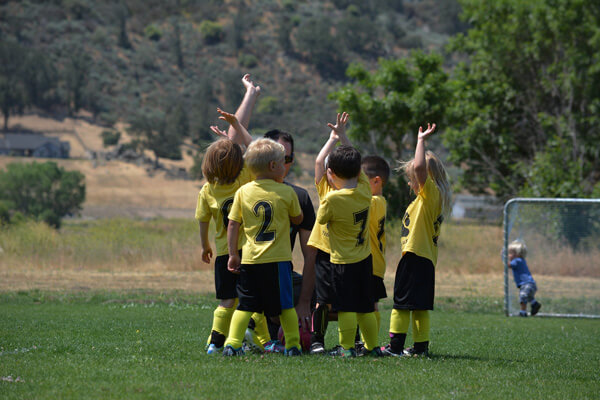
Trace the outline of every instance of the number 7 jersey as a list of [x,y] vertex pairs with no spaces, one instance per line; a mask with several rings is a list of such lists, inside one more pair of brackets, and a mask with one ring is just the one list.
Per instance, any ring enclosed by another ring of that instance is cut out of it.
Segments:
[[301,215],[301,210],[298,198],[292,187],[275,181],[271,179],[261,179],[249,183],[243,186],[236,192],[229,216],[230,219],[243,224],[245,240],[242,250],[242,264],[259,264],[292,260],[292,256],[290,240],[290,217],[295,217]]
[[329,242],[331,250],[330,257],[331,263],[340,264],[352,264],[363,260],[371,254],[368,229],[369,217],[369,211],[371,203],[371,191],[368,179],[362,171],[356,187],[330,191],[321,199],[316,221],[320,224],[327,224],[329,235]]

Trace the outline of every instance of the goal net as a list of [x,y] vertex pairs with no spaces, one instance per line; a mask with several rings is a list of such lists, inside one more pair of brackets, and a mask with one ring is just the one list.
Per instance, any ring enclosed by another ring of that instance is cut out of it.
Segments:
[[[600,199],[562,199],[516,198],[508,201],[504,207],[504,243],[502,257],[504,266],[505,308],[506,315],[511,316],[519,315],[520,306],[519,295],[508,260],[508,245],[515,240],[522,241],[527,247],[526,261],[537,287],[535,297],[542,305],[538,315],[545,316],[600,318]],[[529,303],[526,310],[530,311]]]

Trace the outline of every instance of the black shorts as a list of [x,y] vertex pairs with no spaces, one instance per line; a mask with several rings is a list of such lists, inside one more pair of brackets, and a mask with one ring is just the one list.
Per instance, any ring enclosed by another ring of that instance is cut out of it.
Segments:
[[387,293],[384,282],[383,278],[380,277],[375,275],[372,275],[372,292],[374,300],[374,302],[378,302],[380,299],[387,298]]
[[239,275],[231,272],[227,269],[228,260],[229,256],[227,255],[216,256],[214,268],[214,275],[216,298],[221,300],[237,298],[237,292],[236,288],[238,283]]
[[435,269],[432,261],[426,258],[418,256],[410,252],[406,252],[401,258],[396,273],[394,287],[394,309],[403,310],[433,310],[435,281]]
[[349,312],[366,313],[374,311],[374,305],[372,289],[372,258],[370,254],[368,257],[363,260],[356,263],[348,264],[337,264],[331,263],[333,279],[334,296],[333,309],[343,312]]
[[237,288],[239,303],[238,309],[243,311],[256,312],[263,312],[267,316],[276,316],[281,314],[281,310],[294,307],[291,268],[292,270],[291,262],[279,262],[260,264],[242,264],[240,270],[240,276]]
[[332,304],[334,299],[334,293],[332,283],[332,267],[330,261],[330,255],[322,250],[318,250],[315,262],[315,289],[317,301],[320,304]]

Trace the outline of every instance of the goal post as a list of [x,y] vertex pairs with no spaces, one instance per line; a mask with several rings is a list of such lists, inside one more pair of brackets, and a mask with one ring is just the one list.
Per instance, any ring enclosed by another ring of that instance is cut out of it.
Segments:
[[502,262],[504,266],[504,306],[507,317],[519,315],[519,291],[515,284],[508,260],[508,245],[515,240],[523,241],[527,248],[526,260],[537,287],[536,298],[542,305],[538,316],[600,318],[600,199],[515,198],[506,202],[504,210]]

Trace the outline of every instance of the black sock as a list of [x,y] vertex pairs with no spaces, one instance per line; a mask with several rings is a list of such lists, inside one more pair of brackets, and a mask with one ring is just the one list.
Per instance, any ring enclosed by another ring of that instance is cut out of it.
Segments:
[[428,352],[428,341],[424,341],[426,342],[416,342],[414,343],[414,347],[415,353],[419,354]]
[[361,342],[360,330],[358,326],[357,327],[355,339],[355,343],[357,343]]
[[256,325],[256,323],[253,318],[250,318],[248,325],[248,328],[254,330]]
[[213,330],[211,333],[211,339],[210,343],[215,344],[215,346],[219,347],[219,348],[224,346],[224,343],[226,339],[226,337],[218,332]]
[[391,338],[390,341],[390,346],[393,353],[400,354],[404,351],[404,346],[407,334],[405,333],[390,333]]
[[311,343],[319,342],[324,344],[324,338],[326,330],[327,330],[329,309],[328,309],[327,305],[321,305],[320,303],[313,313],[313,331],[311,334]]

